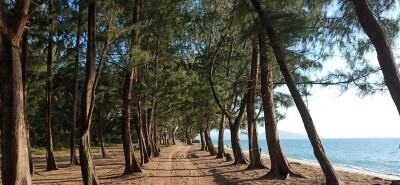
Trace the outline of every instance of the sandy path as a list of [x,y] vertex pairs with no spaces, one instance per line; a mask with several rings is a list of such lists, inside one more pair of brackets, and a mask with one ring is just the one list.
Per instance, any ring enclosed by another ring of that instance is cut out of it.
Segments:
[[[210,156],[208,152],[204,151],[199,151],[200,147],[195,145],[189,146],[182,143],[176,145],[161,149],[161,155],[143,166],[143,172],[126,175],[122,175],[124,170],[124,161],[122,147],[116,147],[106,148],[107,158],[103,160],[99,147],[92,150],[95,159],[96,171],[100,184],[113,184],[160,185],[210,185],[219,184],[223,185],[230,184],[252,185],[259,184],[283,185],[294,184],[299,185],[322,184],[325,180],[321,170],[318,166],[314,166],[291,161],[291,165],[295,171],[303,174],[307,178],[296,178],[292,177],[286,180],[270,180],[262,178],[268,171],[267,169],[253,170],[246,170],[247,165],[232,165],[232,162],[228,162],[223,159],[215,159],[215,156]],[[80,166],[66,167],[69,162],[69,150],[55,151],[56,160],[60,170],[48,171],[45,170],[46,166],[45,153],[34,153],[33,157],[36,170],[40,175],[34,175],[32,178],[32,184],[83,184],[81,175]],[[338,171],[340,178],[347,184],[374,184],[389,185],[392,181],[363,174]],[[270,166],[269,158],[263,158],[263,161],[266,166]],[[137,158],[140,155],[136,154]]]
[[145,172],[149,178],[143,181],[144,184],[174,185],[183,184],[204,184],[211,185],[216,184],[211,176],[207,176],[194,162],[197,158],[191,154],[195,149],[196,147],[184,145],[179,142],[176,146],[170,147],[163,150],[161,156],[153,159],[149,164],[146,164],[144,168]]
[[[198,150],[198,147],[194,146],[189,146],[182,143],[177,143],[177,145],[172,146],[162,149],[160,156],[152,159],[151,162],[144,164],[142,173],[136,173],[122,176],[124,168],[124,163],[122,149],[118,148],[106,149],[108,157],[105,159],[101,158],[100,151],[94,149],[93,154],[95,159],[96,171],[101,184],[130,184],[151,185],[155,184],[160,185],[169,185],[192,184],[199,185],[204,184],[211,185],[216,184],[215,180],[212,175],[207,175],[201,167],[196,164],[197,157],[192,153]],[[45,171],[45,156],[41,154],[34,155],[34,161],[38,174],[32,177],[33,184],[83,184],[79,166],[67,167],[69,154],[66,152],[56,152],[56,158],[59,170],[49,171]],[[137,153],[135,157],[140,157]]]

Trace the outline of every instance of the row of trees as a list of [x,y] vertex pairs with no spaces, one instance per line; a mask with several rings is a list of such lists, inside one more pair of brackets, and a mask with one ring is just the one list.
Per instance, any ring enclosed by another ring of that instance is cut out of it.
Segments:
[[[363,95],[384,90],[385,83],[400,113],[400,76],[389,44],[398,31],[398,20],[384,13],[393,11],[398,5],[393,2],[376,1],[357,0],[351,2],[321,1],[265,1],[261,0],[233,1],[143,1],[139,0],[37,1],[17,0],[0,3],[0,52],[2,151],[2,183],[7,184],[30,184],[34,169],[31,156],[30,146],[46,146],[47,170],[57,169],[53,148],[53,144],[62,144],[61,138],[70,137],[70,165],[80,164],[84,184],[98,184],[91,148],[91,142],[100,142],[105,158],[104,141],[122,142],[125,161],[125,174],[141,171],[141,166],[160,154],[158,144],[174,144],[176,137],[184,139],[191,145],[191,139],[200,133],[202,148],[218,158],[224,157],[224,127],[230,128],[234,160],[234,164],[249,164],[250,169],[266,167],[261,160],[261,153],[257,135],[257,123],[265,124],[268,147],[271,160],[271,170],[266,176],[270,178],[284,178],[301,175],[291,169],[281,144],[277,130],[277,121],[285,117],[277,108],[295,105],[298,109],[316,156],[326,177],[327,184],[342,184],[326,155],[309,112],[302,98],[309,94],[308,89],[313,85],[339,85],[344,90],[355,85]],[[323,67],[323,61],[334,54],[332,50],[343,52],[349,63],[348,71],[337,71],[315,80],[312,74]],[[249,160],[243,153],[238,135],[240,130],[246,130],[249,138]],[[373,45],[378,53],[379,66],[372,65],[363,59],[363,55],[372,49]],[[209,132],[215,128],[219,128],[218,148],[214,148]],[[133,134],[140,148],[140,158],[135,156],[132,140]],[[288,86],[290,94],[274,92],[274,88]],[[79,142],[79,163],[77,158],[75,146]],[[384,84],[380,78],[370,78],[379,75],[383,72]],[[77,129],[81,133],[77,139]]]

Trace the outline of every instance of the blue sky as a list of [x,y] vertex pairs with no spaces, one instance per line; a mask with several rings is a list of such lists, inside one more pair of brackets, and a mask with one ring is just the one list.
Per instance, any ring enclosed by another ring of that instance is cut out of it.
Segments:
[[[308,107],[312,116],[315,126],[319,134],[325,138],[365,138],[388,137],[400,137],[400,116],[389,93],[379,94],[362,98],[356,96],[356,90],[350,90],[342,95],[336,87],[321,88],[316,86],[311,89],[313,95],[309,97]],[[295,106],[287,109],[287,119],[283,120],[278,123],[278,129],[291,132],[300,133],[306,133],[300,116]],[[346,64],[342,58],[335,57],[325,63],[324,68],[320,73],[323,74],[329,71],[333,71],[337,68],[343,68]],[[393,49],[394,55],[398,64],[400,53],[400,49],[395,46],[400,46],[400,39],[396,39]],[[366,59],[370,61],[372,65],[378,65],[375,51],[366,55]]]

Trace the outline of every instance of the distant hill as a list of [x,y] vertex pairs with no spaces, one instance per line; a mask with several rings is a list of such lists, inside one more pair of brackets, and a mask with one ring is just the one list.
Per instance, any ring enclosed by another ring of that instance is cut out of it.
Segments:
[[[281,130],[278,130],[280,138],[281,139],[308,139],[307,135],[303,134],[289,132]],[[212,140],[218,140],[218,130],[214,130],[210,132],[210,137],[211,135]],[[230,140],[231,136],[230,135],[230,130],[226,129],[224,133],[224,139],[226,140]],[[259,131],[259,139],[265,140],[266,138],[265,131],[263,130],[264,131]],[[239,138],[242,140],[246,140],[248,139],[248,135],[244,133],[240,133]],[[196,139],[200,139],[200,136],[197,136]]]

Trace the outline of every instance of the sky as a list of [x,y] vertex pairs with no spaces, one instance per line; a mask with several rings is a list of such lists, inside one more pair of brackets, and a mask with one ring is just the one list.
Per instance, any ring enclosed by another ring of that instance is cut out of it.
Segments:
[[[319,135],[325,138],[371,138],[394,137],[400,137],[400,116],[392,99],[389,93],[381,94],[376,94],[372,96],[367,96],[363,98],[356,96],[355,90],[350,90],[342,95],[336,87],[321,88],[316,86],[312,88],[313,95],[309,97],[308,106],[316,128]],[[295,106],[287,110],[286,114],[287,118],[278,122],[278,129],[291,132],[306,134],[302,120]],[[346,64],[343,59],[337,57],[327,61],[322,72],[331,71],[339,67],[343,68]],[[370,60],[371,64],[378,65],[375,51],[367,55],[366,59]],[[400,56],[400,50],[394,47],[394,56]],[[397,39],[395,43],[400,43],[400,39]],[[398,57],[396,61],[400,61]]]
[[[356,96],[354,93],[350,92],[340,95],[338,91],[333,88],[325,88],[323,89],[319,89],[314,93],[313,100],[308,102],[308,106],[316,128],[319,135],[325,138],[366,138],[389,137],[400,137],[400,116],[389,94],[377,95],[365,97],[362,99]],[[287,118],[278,123],[278,129],[291,132],[306,134],[303,123],[296,107],[292,107],[287,110]]]

